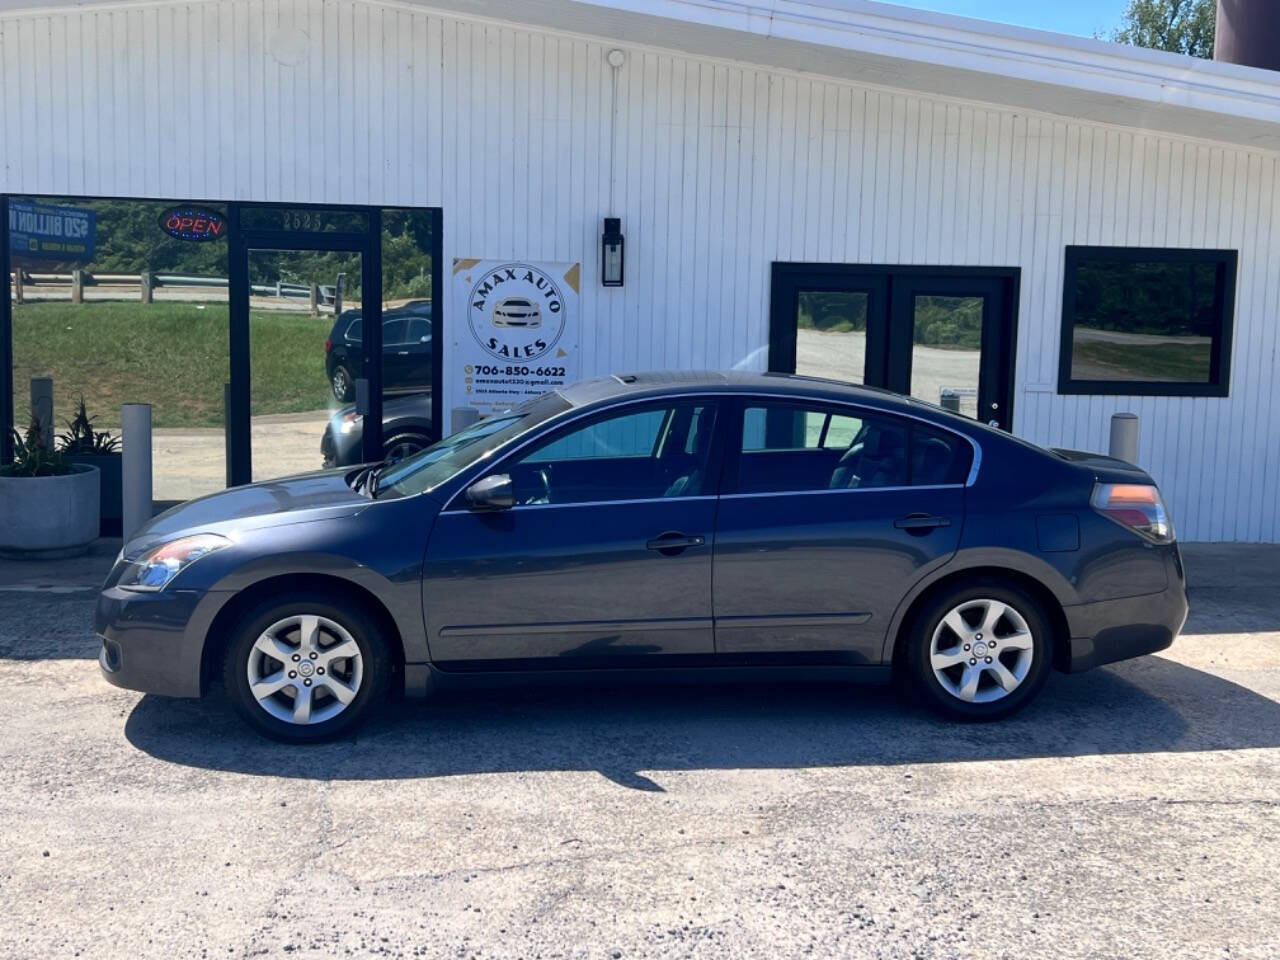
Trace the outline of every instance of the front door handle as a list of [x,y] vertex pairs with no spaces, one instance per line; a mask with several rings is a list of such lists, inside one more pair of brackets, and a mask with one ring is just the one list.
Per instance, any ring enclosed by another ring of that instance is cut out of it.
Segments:
[[665,556],[677,556],[689,547],[703,546],[706,542],[704,536],[692,536],[677,532],[667,532],[656,538],[647,541],[645,545],[647,549],[656,551]]
[[950,526],[951,522],[950,518],[923,514],[911,514],[906,517],[895,520],[893,525],[897,528],[903,529],[911,533],[923,534],[937,528]]

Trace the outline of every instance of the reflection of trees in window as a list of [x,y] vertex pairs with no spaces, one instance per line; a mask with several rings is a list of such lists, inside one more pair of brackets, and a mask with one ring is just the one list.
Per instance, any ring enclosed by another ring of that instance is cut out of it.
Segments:
[[382,212],[382,244],[383,300],[430,298],[432,294],[432,218],[429,211],[421,210],[389,209]]
[[1217,314],[1216,295],[1217,265],[1213,263],[1169,262],[1108,263],[1086,261],[1079,264],[1076,273],[1076,324],[1102,330],[1172,336],[1211,337],[1214,332]]
[[[76,202],[54,197],[47,202],[96,210],[96,245],[94,262],[87,264],[43,260],[25,263],[15,256],[14,263],[42,271],[64,273],[79,268],[102,274],[171,273],[224,279],[228,273],[228,247],[225,241],[195,243],[172,238],[159,227],[159,216],[173,204],[166,202],[127,200],[99,200]],[[383,300],[428,299],[432,294],[432,212],[415,209],[390,209],[382,211]],[[345,274],[344,289],[350,300],[359,301],[361,290],[361,262],[359,254],[337,251],[282,251],[272,257],[250,258],[249,279],[253,285],[272,285],[276,282],[333,285],[339,273]],[[225,207],[215,204],[211,207],[225,214]]]
[[797,326],[802,329],[814,329],[826,332],[864,332],[866,328],[867,296],[862,293],[836,292],[801,292],[798,297]]
[[963,297],[922,295],[915,298],[914,319],[914,344],[944,348],[978,350],[981,344],[982,320],[984,302],[981,297]]

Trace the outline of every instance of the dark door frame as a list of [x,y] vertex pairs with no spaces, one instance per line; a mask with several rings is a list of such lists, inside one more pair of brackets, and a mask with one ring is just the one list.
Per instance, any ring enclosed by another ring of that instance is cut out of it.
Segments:
[[868,295],[866,359],[863,382],[907,394],[910,390],[913,307],[914,295],[979,295],[1001,301],[994,307],[988,299],[983,323],[981,385],[980,408],[1005,429],[1012,429],[1018,305],[1021,269],[1016,267],[988,267],[778,262],[772,263],[768,371],[792,374],[796,373],[797,309],[799,292],[862,292]]
[[[230,386],[227,412],[227,472],[229,486],[251,481],[249,296],[248,250],[343,250],[362,254],[361,290],[376,290],[379,294],[368,303],[366,317],[373,317],[372,342],[366,339],[364,375],[370,384],[369,408],[364,423],[374,427],[363,432],[364,458],[377,460],[381,445],[382,405],[381,320],[382,262],[381,240],[383,210],[411,210],[426,213],[431,223],[432,333],[432,431],[436,440],[442,433],[441,385],[443,377],[442,238],[443,214],[441,208],[389,204],[375,206],[153,197],[112,197],[34,193],[0,194],[0,463],[13,462],[12,430],[16,421],[13,400],[13,328],[11,302],[8,215],[11,196],[72,203],[96,201],[139,202],[165,205],[200,204],[224,210],[228,218],[228,354]],[[326,213],[359,213],[367,216],[367,230],[343,233],[299,230],[242,229],[241,212],[254,209],[305,210]]]
[[[251,251],[303,251],[356,253],[361,256],[361,307],[363,322],[363,370],[358,374],[368,381],[368,408],[359,412],[365,416],[362,437],[363,460],[378,460],[382,441],[382,330],[381,209],[318,205],[296,205],[229,202],[227,219],[238,228],[230,232],[229,264],[231,409],[229,413],[228,486],[243,485],[252,481],[250,300],[249,257]],[[242,227],[242,214],[249,209],[305,209],[323,213],[366,213],[369,227],[363,232],[318,232],[266,230]],[[370,299],[367,291],[379,291]],[[433,305],[433,329],[436,312]]]

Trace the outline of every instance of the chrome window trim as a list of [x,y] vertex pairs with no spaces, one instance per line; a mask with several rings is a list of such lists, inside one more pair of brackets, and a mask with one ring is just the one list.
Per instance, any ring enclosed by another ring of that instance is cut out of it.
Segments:
[[828,488],[801,490],[789,490],[726,494],[720,495],[720,499],[736,499],[787,496],[807,496],[831,494],[894,492],[953,489],[965,489],[966,484],[903,485],[857,488]]
[[[714,500],[719,498],[715,495],[699,495],[697,496],[684,496],[585,501],[566,503],[552,503],[518,504],[500,511],[484,511],[506,513],[514,511],[546,509],[551,508],[567,508],[632,505],[646,503],[672,503]],[[470,513],[475,512],[468,509],[449,509],[448,513]]]
[[[972,487],[977,480],[982,457],[982,446],[973,438],[927,418],[912,413],[865,406],[854,400],[838,399],[756,391],[711,390],[704,392],[675,394],[664,398],[651,396],[625,398],[567,416],[555,423],[552,429],[558,429],[589,417],[638,404],[677,403],[701,399],[744,398],[799,403],[812,403],[833,405],[864,411],[872,415],[878,414],[912,420],[967,441],[973,450],[973,460],[969,474],[964,484],[895,487],[861,488],[861,492],[892,489],[901,490],[921,490],[942,487]],[[483,475],[545,436],[545,431],[539,431],[536,436],[523,436],[511,449],[501,452],[500,457],[482,469],[479,462],[465,469],[475,471],[463,483],[442,509],[441,513],[471,513],[470,508],[455,506],[475,477]],[[670,502],[708,498],[692,497],[653,498],[649,500],[615,501],[591,501],[590,505],[629,502]],[[796,491],[792,493],[857,492],[860,488],[846,488],[842,490],[818,490]],[[716,494],[721,498],[762,495],[758,494]],[[518,506],[573,506],[573,504],[531,504]],[[765,495],[783,495],[779,492]]]

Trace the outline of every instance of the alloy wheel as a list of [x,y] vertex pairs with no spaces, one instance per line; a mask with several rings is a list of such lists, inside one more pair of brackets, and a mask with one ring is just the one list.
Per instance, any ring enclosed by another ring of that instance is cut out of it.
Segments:
[[343,713],[359,693],[364,674],[363,658],[358,644],[349,631],[334,620],[315,614],[297,614],[276,621],[259,635],[250,652],[246,668],[250,691],[259,706],[271,716],[290,724],[307,725],[322,723]]
[[1004,699],[1020,686],[1030,673],[1034,658],[1034,640],[1026,619],[1016,608],[1002,601],[988,598],[966,600],[952,608],[939,622],[932,635],[929,653],[930,665],[937,681],[947,693],[959,700],[970,703],[989,703]]
[[348,397],[350,390],[350,384],[347,372],[343,367],[339,366],[334,371],[331,382],[334,395],[340,401],[345,401]]
[[385,458],[390,463],[394,463],[414,455],[421,451],[425,446],[421,441],[406,439],[395,443],[387,448]]

